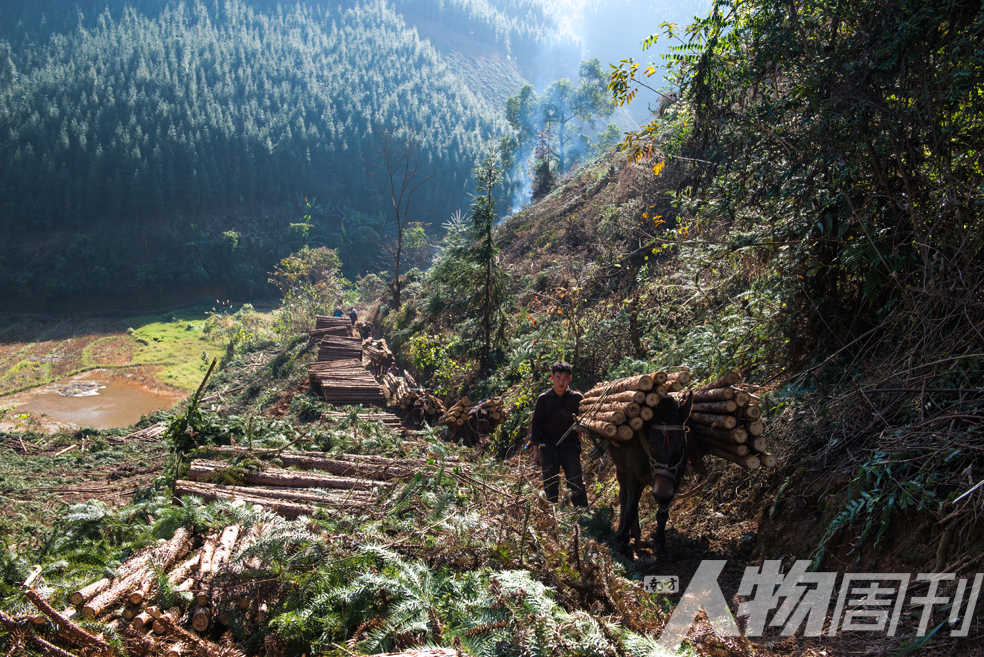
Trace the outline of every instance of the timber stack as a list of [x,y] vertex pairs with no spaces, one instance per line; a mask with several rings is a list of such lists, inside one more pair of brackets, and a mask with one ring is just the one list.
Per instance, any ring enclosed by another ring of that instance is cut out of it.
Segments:
[[460,399],[440,418],[440,422],[448,426],[449,437],[456,438],[469,445],[476,445],[481,438],[490,434],[506,419],[501,397],[493,397],[473,405],[467,396]]
[[494,429],[504,421],[505,417],[503,405],[501,398],[497,396],[480,402],[472,407],[468,413],[468,422],[475,430],[480,435],[486,435],[491,434]]
[[[183,527],[177,529],[171,538],[137,552],[117,568],[113,576],[98,578],[69,594],[70,606],[59,612],[35,588],[35,574],[24,583],[25,597],[38,609],[40,621],[28,626],[0,611],[0,625],[11,632],[29,632],[28,642],[42,654],[63,656],[67,654],[108,656],[120,654],[104,636],[90,632],[78,623],[94,621],[105,624],[120,636],[128,654],[174,657],[231,657],[243,655],[227,640],[214,641],[210,636],[223,636],[233,618],[240,626],[258,630],[265,622],[260,609],[268,604],[259,593],[266,584],[256,583],[256,578],[235,577],[237,584],[231,585],[233,572],[240,575],[247,570],[259,572],[263,565],[257,557],[244,559],[241,554],[254,544],[262,534],[262,527],[243,528],[236,524],[208,535],[196,537]],[[48,619],[59,631],[47,637],[39,635]],[[171,594],[161,595],[164,579]]]
[[318,315],[316,318],[316,324],[315,329],[309,332],[309,337],[311,344],[316,343],[326,336],[339,336],[348,337],[352,336],[352,324],[350,319],[346,317],[339,317]]
[[749,386],[739,386],[740,376],[737,372],[729,372],[713,382],[692,390],[693,405],[688,425],[704,452],[752,470],[762,467],[775,467],[776,457],[767,451],[766,441],[763,435],[764,427],[761,417],[760,398],[753,393]]
[[580,429],[592,432],[613,441],[620,442],[631,440],[633,436],[655,417],[654,408],[671,392],[683,389],[690,381],[690,372],[684,368],[669,373],[660,371],[603,382],[586,391],[579,407],[577,422]]
[[417,384],[412,375],[396,365],[394,356],[384,339],[376,339],[368,338],[362,342],[362,349],[368,359],[370,370],[374,372],[381,382],[388,405],[399,408],[410,413],[418,424],[425,422],[432,424],[445,413],[445,406],[439,399]]
[[383,391],[378,382],[363,365],[363,357],[362,344],[359,338],[331,335],[321,337],[318,343],[318,361],[309,365],[309,376],[312,388],[327,402],[344,405],[370,405],[383,406],[385,402]]

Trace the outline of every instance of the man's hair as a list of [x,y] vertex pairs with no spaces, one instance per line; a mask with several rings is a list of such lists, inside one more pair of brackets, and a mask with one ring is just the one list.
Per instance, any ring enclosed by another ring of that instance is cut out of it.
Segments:
[[572,374],[572,368],[570,364],[565,361],[561,360],[554,363],[551,368],[551,374],[559,372],[564,373]]

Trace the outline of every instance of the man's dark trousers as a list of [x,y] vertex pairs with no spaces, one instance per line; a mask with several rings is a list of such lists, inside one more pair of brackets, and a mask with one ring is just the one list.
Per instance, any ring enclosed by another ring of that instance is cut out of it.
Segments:
[[548,501],[557,502],[559,496],[560,468],[563,468],[569,493],[573,504],[580,507],[587,507],[588,503],[584,486],[582,468],[580,458],[580,445],[575,434],[564,439],[559,446],[549,442],[540,447],[540,454],[544,488]]

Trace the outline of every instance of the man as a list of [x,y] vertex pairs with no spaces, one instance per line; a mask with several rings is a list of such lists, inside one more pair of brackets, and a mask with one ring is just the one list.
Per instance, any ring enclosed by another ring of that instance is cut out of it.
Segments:
[[563,468],[572,503],[578,507],[588,507],[580,459],[580,442],[578,433],[570,429],[574,423],[579,403],[583,397],[580,393],[569,389],[572,377],[572,367],[564,361],[557,361],[551,368],[552,387],[537,398],[532,420],[530,443],[533,447],[533,461],[541,463],[544,490],[550,502],[557,502],[559,495],[559,469]]

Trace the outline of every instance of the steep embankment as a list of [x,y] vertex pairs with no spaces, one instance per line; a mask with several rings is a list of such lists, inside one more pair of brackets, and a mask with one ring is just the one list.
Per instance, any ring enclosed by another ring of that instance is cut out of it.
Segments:
[[[849,338],[812,343],[799,310],[786,303],[784,283],[797,276],[780,245],[774,255],[762,254],[762,237],[740,231],[725,214],[698,222],[687,211],[688,196],[672,197],[689,172],[678,163],[654,170],[611,155],[582,168],[541,201],[506,219],[496,233],[518,295],[518,338],[513,341],[512,368],[523,341],[542,365],[551,352],[572,359],[580,388],[617,374],[686,364],[701,380],[728,369],[739,369],[747,381],[761,386],[767,440],[780,458],[777,469],[748,472],[711,458],[707,477],[693,478],[671,509],[669,543],[673,558],[653,572],[678,574],[685,584],[701,558],[728,559],[722,586],[733,602],[743,565],[775,559],[808,559],[825,571],[932,572],[972,573],[984,547],[981,527],[973,522],[974,503],[965,495],[980,478],[972,456],[980,450],[977,374],[958,342],[931,359],[899,348],[893,352],[869,330],[862,350]],[[505,398],[521,409],[534,391],[529,382],[513,379]],[[836,655],[857,648],[863,641],[846,632],[827,643]],[[969,647],[950,637],[935,645],[936,654],[958,654]],[[901,291],[898,305],[883,318],[882,328],[906,320]],[[786,651],[809,644],[787,639],[758,645]],[[654,529],[652,509],[644,511],[645,532]],[[603,466],[590,477],[604,483],[607,473]]]

